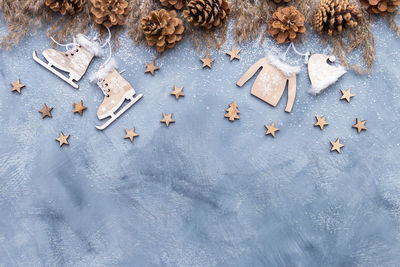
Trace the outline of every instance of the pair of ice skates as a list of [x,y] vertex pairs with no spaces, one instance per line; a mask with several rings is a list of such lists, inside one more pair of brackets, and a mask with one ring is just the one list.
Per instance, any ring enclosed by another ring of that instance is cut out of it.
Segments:
[[[71,44],[66,45],[67,51],[63,52],[53,49],[45,49],[42,54],[48,63],[37,57],[36,51],[33,51],[33,59],[38,63],[78,90],[79,86],[73,81],[79,81],[85,73],[94,56],[98,55],[101,51],[100,43],[90,40],[85,35],[78,35],[77,39]],[[119,72],[114,67],[104,72],[103,70],[103,76],[98,78],[98,85],[104,94],[104,99],[102,103],[98,108],[97,115],[100,120],[111,117],[108,121],[101,126],[96,126],[97,129],[102,130],[106,128],[140,99],[144,95],[140,94],[134,98],[136,92],[129,82],[123,78]],[[130,101],[126,105],[122,107],[125,100]],[[61,71],[67,73],[68,77],[62,74]]]

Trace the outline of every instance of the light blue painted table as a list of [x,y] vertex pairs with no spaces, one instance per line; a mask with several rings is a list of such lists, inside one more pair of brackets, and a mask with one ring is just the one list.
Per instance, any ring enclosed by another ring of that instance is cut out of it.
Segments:
[[[298,77],[298,92],[292,114],[285,113],[286,95],[275,109],[249,94],[251,82],[239,89],[235,83],[249,66],[269,52],[280,53],[286,49],[267,39],[262,46],[258,43],[242,45],[241,60],[230,63],[225,53],[234,43],[230,38],[220,53],[213,52],[215,63],[212,70],[201,69],[200,57],[186,40],[158,61],[159,70],[154,77],[144,73],[144,63],[151,61],[155,54],[152,49],[134,46],[130,39],[122,37],[120,47],[115,55],[121,69],[126,69],[124,76],[144,98],[103,133],[96,130],[96,111],[103,98],[100,89],[85,76],[80,82],[80,90],[74,89],[35,63],[31,58],[32,50],[41,51],[50,44],[44,33],[29,37],[13,50],[0,52],[0,266],[329,266],[397,266],[400,259],[400,128],[400,71],[400,41],[384,22],[378,19],[373,28],[377,43],[377,54],[374,70],[370,75],[360,76],[350,72],[319,97],[308,95],[309,82],[305,65]],[[331,49],[322,47],[317,36],[310,34],[306,43],[298,49],[327,54]],[[224,118],[225,110],[232,101],[237,101],[240,111],[240,120],[233,123]],[[359,134],[351,127],[356,117],[367,120],[368,131]],[[329,125],[323,132],[313,126],[315,115],[326,115]],[[53,118],[42,120],[38,111],[44,103],[54,107]],[[280,129],[275,139],[265,135],[264,125],[273,121]],[[339,136],[343,144],[342,154],[330,153],[330,142]],[[19,78],[26,86],[20,95],[11,92],[10,82]],[[174,85],[184,86],[185,97],[177,101],[169,93]],[[173,113],[176,123],[167,128],[160,121],[162,112]],[[61,131],[70,135],[70,146],[59,147],[55,139]],[[140,135],[133,143],[124,138],[124,129],[134,127]],[[340,90],[350,88],[355,95],[350,104],[340,100]],[[82,99],[87,108],[82,117],[72,113],[73,105]],[[90,75],[103,61],[97,58],[87,71]],[[303,60],[291,53],[289,63],[299,63]],[[354,63],[361,59],[356,52],[349,57]],[[0,33],[6,33],[3,25]]]

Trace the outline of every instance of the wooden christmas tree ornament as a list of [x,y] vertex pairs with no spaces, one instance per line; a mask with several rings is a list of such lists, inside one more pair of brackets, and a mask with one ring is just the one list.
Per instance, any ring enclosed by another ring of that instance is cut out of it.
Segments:
[[49,108],[45,103],[43,107],[41,110],[38,111],[42,114],[42,119],[44,119],[46,117],[52,117],[51,111],[53,110],[53,107]]
[[239,115],[238,115],[240,112],[238,108],[238,106],[235,102],[231,102],[233,103],[229,104],[229,108],[225,110],[227,112],[224,117],[229,119],[230,121],[234,121],[236,119],[240,119]]
[[11,82],[12,88],[13,89],[10,91],[15,91],[19,93],[20,95],[21,93],[21,88],[25,87],[26,86],[20,83],[20,79],[19,79],[15,82]]
[[60,135],[57,139],[56,137],[56,141],[60,142],[59,143],[59,145],[61,148],[64,144],[69,145],[69,142],[68,141],[69,135],[65,135],[61,132],[60,131]]
[[269,55],[266,57],[261,59],[249,68],[236,84],[241,88],[261,67],[262,69],[258,75],[251,89],[251,94],[255,96],[274,107],[278,104],[282,96],[287,84],[288,84],[288,99],[285,111],[287,112],[291,112],[296,96],[296,75],[300,70],[300,68],[296,66],[292,66],[288,65],[275,56]]
[[152,76],[154,76],[155,71],[160,69],[158,68],[160,67],[158,67],[154,65],[155,63],[154,59],[150,64],[146,63],[145,62],[146,68],[145,73],[151,73]]
[[308,65],[308,72],[312,87],[311,88],[310,93],[316,95],[320,93],[325,89],[336,82],[337,80],[347,72],[345,68],[339,64],[333,65],[336,60],[335,56],[329,56],[321,54],[314,54],[309,58]]

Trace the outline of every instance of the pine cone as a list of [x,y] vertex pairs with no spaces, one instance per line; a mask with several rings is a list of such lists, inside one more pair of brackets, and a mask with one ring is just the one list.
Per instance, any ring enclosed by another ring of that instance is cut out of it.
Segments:
[[94,16],[94,23],[101,24],[109,28],[116,25],[123,25],[125,21],[125,18],[129,11],[128,4],[127,0],[90,0],[92,4],[91,8],[91,12]]
[[182,9],[186,1],[187,0],[160,0],[162,6],[169,7],[173,7],[178,10]]
[[81,11],[83,6],[86,2],[86,0],[46,0],[45,4],[51,8],[54,12],[60,12],[64,16],[67,12],[69,15],[73,15]]
[[175,10],[169,11],[162,9],[158,11],[151,11],[150,14],[141,20],[141,26],[143,31],[145,35],[146,40],[149,46],[156,46],[158,52],[162,53],[166,49],[172,48],[182,39],[182,35],[184,31],[183,23],[181,19],[177,18],[177,14]]
[[272,17],[268,22],[269,30],[270,35],[274,36],[278,42],[278,43],[282,44],[288,42],[294,42],[297,38],[299,33],[305,33],[306,29],[304,25],[305,21],[304,15],[300,12],[293,6],[287,7],[279,7]]
[[362,15],[359,11],[356,5],[350,4],[348,0],[321,0],[318,7],[317,11],[314,16],[314,25],[318,33],[323,34],[321,33],[327,32],[330,36],[335,35],[341,34],[344,29],[348,27],[353,28],[357,26],[360,19]]
[[194,26],[202,26],[207,29],[211,29],[213,27],[221,27],[225,23],[231,12],[229,5],[227,0],[191,0],[187,6],[187,10],[182,11],[184,16],[189,22],[193,22]]
[[361,0],[361,4],[363,8],[364,8],[370,13],[381,14],[392,13],[396,11],[398,5],[400,5],[400,0]]
[[292,0],[273,0],[274,2],[278,4],[283,3],[288,3]]

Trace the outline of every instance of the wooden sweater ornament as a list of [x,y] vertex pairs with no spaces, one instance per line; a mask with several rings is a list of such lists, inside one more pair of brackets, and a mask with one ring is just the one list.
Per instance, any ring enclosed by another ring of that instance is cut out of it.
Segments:
[[279,102],[288,83],[288,99],[285,111],[287,112],[291,112],[293,107],[296,95],[296,76],[300,71],[300,67],[296,66],[291,66],[287,64],[274,55],[271,54],[261,59],[251,66],[240,79],[237,83],[237,86],[242,87],[248,80],[252,78],[259,69],[262,68],[253,85],[250,93],[255,96],[274,107],[279,103]]

